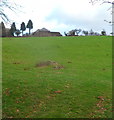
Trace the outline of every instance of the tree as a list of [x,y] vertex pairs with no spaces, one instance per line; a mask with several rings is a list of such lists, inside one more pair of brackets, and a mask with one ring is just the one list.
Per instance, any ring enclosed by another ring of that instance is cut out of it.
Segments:
[[14,37],[15,30],[16,32],[16,26],[14,21],[11,26],[10,32],[12,37],[13,35]]
[[81,29],[75,29],[75,31],[77,35],[78,37],[78,35],[81,31]]
[[70,36],[75,36],[75,30],[70,30],[72,31],[69,31],[67,35]]
[[114,34],[114,32],[109,33],[113,36]]
[[33,24],[31,20],[29,20],[27,26],[26,26],[29,30],[29,36],[30,34],[31,29],[33,29]]
[[[91,5],[97,4],[95,3],[106,4],[104,3],[112,4],[112,6],[107,10],[111,10],[111,13],[114,14],[114,12],[112,8],[114,8],[114,1],[106,0],[92,0],[89,2],[93,4]],[[112,23],[112,22],[105,20],[103,21],[107,22]]]
[[97,32],[95,32],[94,34],[95,36],[99,36],[101,35]]
[[104,30],[102,30],[101,33],[103,36],[106,36],[106,31]]
[[21,33],[19,29],[18,28],[15,32],[15,33],[17,36],[18,37]]
[[22,7],[12,2],[9,2],[12,0],[0,0],[0,18],[5,22],[10,22],[10,20],[6,12],[5,11],[7,7],[10,11],[16,12],[19,8],[20,7]]
[[[114,1],[112,0],[111,2],[110,0],[90,0],[90,3],[92,3],[93,5],[97,3],[105,4],[106,3],[106,4],[111,4],[111,7],[108,10],[110,10],[111,9],[111,14],[112,14],[112,16],[114,16]],[[112,33],[114,33],[114,19],[112,19],[110,22],[109,20],[107,21],[107,20],[104,20],[106,22],[110,23],[112,27],[112,30],[113,32]],[[112,34],[114,36],[114,34]],[[112,17],[113,18],[113,17]]]
[[82,30],[84,31],[82,31],[85,36],[89,35],[88,34],[88,31]]
[[1,36],[2,37],[6,37],[6,30],[5,26],[3,22],[1,22],[0,27],[1,31],[2,29]]
[[114,1],[112,2],[108,0],[90,0],[90,3],[94,4],[93,5],[99,2],[99,3],[104,4],[105,3],[114,4]]
[[[78,37],[78,35],[81,31],[81,29],[76,29],[72,30],[67,33],[64,32],[65,35],[68,36],[73,36],[77,35]],[[76,33],[76,34],[75,35],[75,33]]]
[[67,34],[68,33],[64,32],[64,35],[67,36]]
[[92,29],[90,31],[90,35],[94,35],[94,33]]
[[23,31],[27,30],[26,29],[25,24],[26,23],[22,22],[20,30],[22,30],[22,37],[23,35]]

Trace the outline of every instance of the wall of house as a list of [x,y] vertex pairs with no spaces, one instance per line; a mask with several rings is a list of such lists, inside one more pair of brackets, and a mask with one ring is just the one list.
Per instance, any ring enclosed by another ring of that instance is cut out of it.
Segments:
[[51,36],[63,36],[58,32],[50,32],[51,34]]
[[7,28],[3,30],[1,28],[0,30],[0,37],[11,37],[10,29]]
[[38,37],[42,37],[55,36],[62,36],[59,32],[55,32],[45,31],[39,31],[32,34],[32,36]]

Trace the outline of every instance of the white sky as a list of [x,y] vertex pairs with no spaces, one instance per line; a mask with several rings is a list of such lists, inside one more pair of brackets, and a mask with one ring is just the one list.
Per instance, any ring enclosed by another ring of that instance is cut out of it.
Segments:
[[65,32],[67,32],[73,29],[79,28],[90,31],[90,29],[93,29],[93,31],[99,32],[104,29],[108,32],[106,33],[110,33],[112,28],[108,23],[103,20],[106,20],[111,21],[111,12],[106,10],[111,7],[111,4],[101,4],[103,5],[97,4],[93,5],[89,3],[91,1],[89,0],[16,0],[10,0],[22,6],[20,9],[21,12],[16,12],[19,14],[16,14],[10,11],[6,11],[9,17],[12,21],[13,22],[17,23],[16,24],[17,29],[20,29],[20,24],[24,21],[26,25],[28,21],[30,18],[33,22],[33,27],[34,27],[32,31],[34,32],[35,30],[40,29],[44,27],[50,30],[51,31],[59,32],[63,34]]

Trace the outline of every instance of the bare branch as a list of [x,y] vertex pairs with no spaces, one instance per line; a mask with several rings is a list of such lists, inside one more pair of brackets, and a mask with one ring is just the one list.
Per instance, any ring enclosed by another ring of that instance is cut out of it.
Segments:
[[112,2],[108,0],[90,0],[90,4],[91,2],[93,6],[94,4],[99,3],[104,4],[105,3],[114,4],[114,1]]
[[7,8],[12,11],[16,13],[18,9],[19,12],[19,9],[17,8],[22,7],[12,2],[8,2],[11,0],[0,0],[0,16],[3,21],[7,23],[8,22],[10,22],[10,20],[8,16],[5,11],[6,9]]

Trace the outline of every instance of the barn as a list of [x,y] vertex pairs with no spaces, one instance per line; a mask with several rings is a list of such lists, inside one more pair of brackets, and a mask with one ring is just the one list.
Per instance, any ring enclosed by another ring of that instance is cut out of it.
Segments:
[[32,37],[43,37],[56,36],[63,36],[59,33],[61,32],[52,32],[45,28],[41,28],[43,29],[38,29],[38,30],[32,33]]

